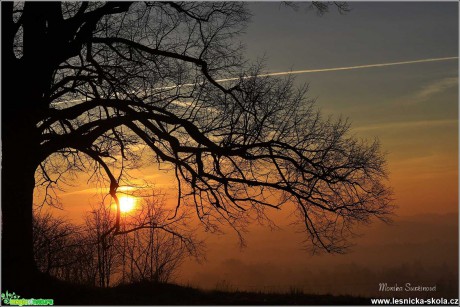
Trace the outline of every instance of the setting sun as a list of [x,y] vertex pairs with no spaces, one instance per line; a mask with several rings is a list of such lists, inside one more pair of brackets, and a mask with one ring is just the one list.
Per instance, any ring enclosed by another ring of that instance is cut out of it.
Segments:
[[123,196],[119,198],[120,210],[121,212],[125,213],[133,210],[136,204],[136,198],[127,196]]

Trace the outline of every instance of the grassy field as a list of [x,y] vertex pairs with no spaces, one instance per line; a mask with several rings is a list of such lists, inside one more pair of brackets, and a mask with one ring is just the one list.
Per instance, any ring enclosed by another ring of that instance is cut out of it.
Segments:
[[171,284],[139,283],[127,285],[122,285],[111,288],[93,288],[53,281],[31,285],[30,289],[24,293],[15,292],[23,298],[33,298],[54,299],[54,305],[367,305],[371,302],[368,298],[345,296],[321,295],[313,295],[305,294],[300,291],[293,291],[285,294],[238,291],[207,291],[189,287]]

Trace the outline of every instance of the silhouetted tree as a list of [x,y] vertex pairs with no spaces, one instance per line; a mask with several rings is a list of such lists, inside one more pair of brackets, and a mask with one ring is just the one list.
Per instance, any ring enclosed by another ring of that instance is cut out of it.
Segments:
[[97,269],[96,279],[98,287],[108,287],[118,282],[122,283],[142,281],[163,282],[168,281],[186,257],[191,256],[197,258],[201,255],[202,243],[195,236],[193,228],[188,225],[190,217],[184,212],[174,215],[174,210],[166,209],[161,199],[155,196],[157,198],[145,199],[131,212],[122,214],[120,231],[116,235],[107,231],[113,225],[116,210],[112,206],[101,203],[88,213],[85,218],[87,235],[85,245],[93,246],[92,253]]
[[84,284],[95,285],[96,271],[93,259],[94,257],[93,245],[90,244],[84,228],[73,224],[60,217],[53,216],[49,213],[41,214],[37,212],[34,216],[33,225],[34,258],[39,270],[43,272],[63,280]]
[[[191,220],[188,214],[184,211],[178,214],[174,214],[174,210],[167,209],[164,202],[161,197],[156,196],[144,200],[138,207],[123,218],[122,225],[122,237],[119,242],[119,249],[122,256],[126,263],[123,263],[123,276],[126,276],[126,281],[123,277],[121,282],[136,282],[140,281],[163,282],[168,282],[177,271],[178,268],[187,257],[193,257],[198,260],[202,255],[203,242],[196,238],[194,230],[190,225]],[[131,230],[128,232],[123,232],[126,228]]]
[[79,232],[79,229],[61,218],[56,218],[48,213],[46,214],[34,216],[33,230],[34,234],[34,253],[38,268],[42,271],[50,274],[60,268],[71,265],[75,260],[74,254],[68,251],[76,247],[75,235]]
[[[32,246],[32,208],[35,179],[55,184],[61,175],[81,170],[94,172],[94,176],[106,176],[111,195],[118,204],[117,190],[126,172],[115,173],[111,170],[135,167],[141,143],[151,150],[159,163],[172,166],[178,185],[177,209],[185,203],[195,206],[198,217],[210,229],[222,221],[238,228],[254,212],[257,218],[265,218],[264,208],[279,208],[286,202],[294,203],[313,246],[331,252],[343,251],[350,228],[355,222],[368,222],[372,216],[383,218],[391,211],[388,188],[381,181],[385,178],[384,161],[377,143],[367,143],[348,136],[346,122],[322,118],[306,95],[307,88],[294,89],[292,78],[283,80],[258,76],[261,67],[245,67],[240,45],[235,43],[236,36],[243,30],[249,15],[243,3],[181,2],[44,2],[2,3],[2,242],[3,286],[18,291],[30,283],[35,271]],[[106,233],[120,233],[120,210]]]
[[35,212],[33,222],[34,255],[38,270],[62,280],[94,286],[107,287],[115,284],[141,281],[162,282],[168,282],[186,257],[193,257],[199,260],[202,254],[202,242],[195,237],[194,228],[189,226],[190,220],[188,214],[183,211],[179,214],[174,214],[174,210],[165,208],[163,198],[156,194],[155,196],[144,200],[135,207],[131,212],[123,214],[121,231],[117,236],[112,233],[106,233],[114,221],[114,210],[112,206],[101,203],[93,208],[85,217],[85,225],[77,226],[60,217],[54,216],[50,213],[42,214]]
[[110,207],[101,203],[88,213],[85,219],[86,224],[86,228],[88,232],[88,243],[94,247],[94,253],[97,270],[97,285],[100,287],[108,287],[111,283],[111,277],[117,270],[121,262],[120,256],[116,249],[117,239],[114,235],[106,235],[114,220],[114,214]]
[[295,10],[299,10],[299,9],[302,5],[306,5],[307,9],[315,9],[318,15],[322,15],[329,11],[329,9],[331,6],[336,8],[339,13],[343,14],[350,11],[350,8],[347,2],[337,1],[324,1],[300,2],[285,1],[282,3],[286,6],[293,8]]

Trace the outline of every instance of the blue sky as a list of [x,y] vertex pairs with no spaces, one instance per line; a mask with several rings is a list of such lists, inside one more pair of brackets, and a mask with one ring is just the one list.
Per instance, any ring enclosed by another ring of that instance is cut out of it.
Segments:
[[[347,117],[352,124],[352,132],[358,136],[369,139],[378,138],[387,154],[388,166],[400,213],[446,211],[457,212],[458,124],[458,60],[443,61],[343,71],[313,73],[296,75],[298,84],[306,83],[310,85],[309,97],[317,98],[317,106],[327,115]],[[458,56],[458,4],[454,2],[351,2],[351,12],[341,15],[334,9],[322,16],[307,10],[306,4],[300,4],[296,11],[279,3],[248,3],[253,15],[252,20],[242,38],[246,48],[248,58],[253,60],[265,56],[266,69],[271,72],[308,69],[329,68]],[[434,199],[438,203],[433,206]]]
[[265,53],[268,57],[268,66],[274,70],[294,68],[347,66],[364,64],[437,57],[454,56],[458,54],[458,10],[456,2],[373,2],[350,2],[351,12],[341,15],[333,9],[321,17],[313,11],[306,11],[306,4],[299,4],[299,11],[281,6],[277,3],[252,3],[248,4],[253,14],[252,21],[248,28],[244,39],[249,57],[254,58]]

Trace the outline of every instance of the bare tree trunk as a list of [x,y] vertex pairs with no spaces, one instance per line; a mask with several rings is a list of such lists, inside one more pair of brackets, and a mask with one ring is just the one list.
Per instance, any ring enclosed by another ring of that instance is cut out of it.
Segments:
[[[35,276],[38,271],[35,266],[33,254],[32,221],[33,194],[35,183],[34,176],[36,165],[31,156],[31,149],[27,147],[27,140],[19,128],[16,133],[5,126],[12,125],[4,117],[2,121],[4,123],[2,137],[2,229],[2,288],[14,291],[18,291],[31,283],[31,279]],[[20,121],[16,121],[17,125],[22,125]]]
[[[29,285],[38,272],[35,265],[33,254],[33,222],[32,218],[33,200],[33,194],[35,183],[35,171],[41,160],[39,133],[36,127],[37,119],[39,115],[43,96],[40,92],[40,86],[37,81],[36,75],[42,72],[39,62],[25,59],[16,59],[11,49],[6,52],[2,53],[2,144],[2,167],[1,171],[2,179],[2,280],[2,288],[11,291],[19,291]],[[12,45],[12,27],[11,18],[12,4],[6,5],[2,4],[2,44],[6,49]]]
[[[32,98],[26,94],[20,94],[25,92],[19,88],[19,82],[15,84],[13,74],[3,75],[2,98],[2,187],[2,283],[3,289],[10,289],[18,292],[20,287],[30,284],[30,280],[38,271],[35,266],[33,254],[33,221],[32,217],[33,203],[33,195],[35,184],[35,171],[39,164],[40,158],[39,140],[34,122],[34,115],[27,106]],[[8,71],[8,65],[4,65],[3,72]],[[27,104],[22,102],[27,100]]]

